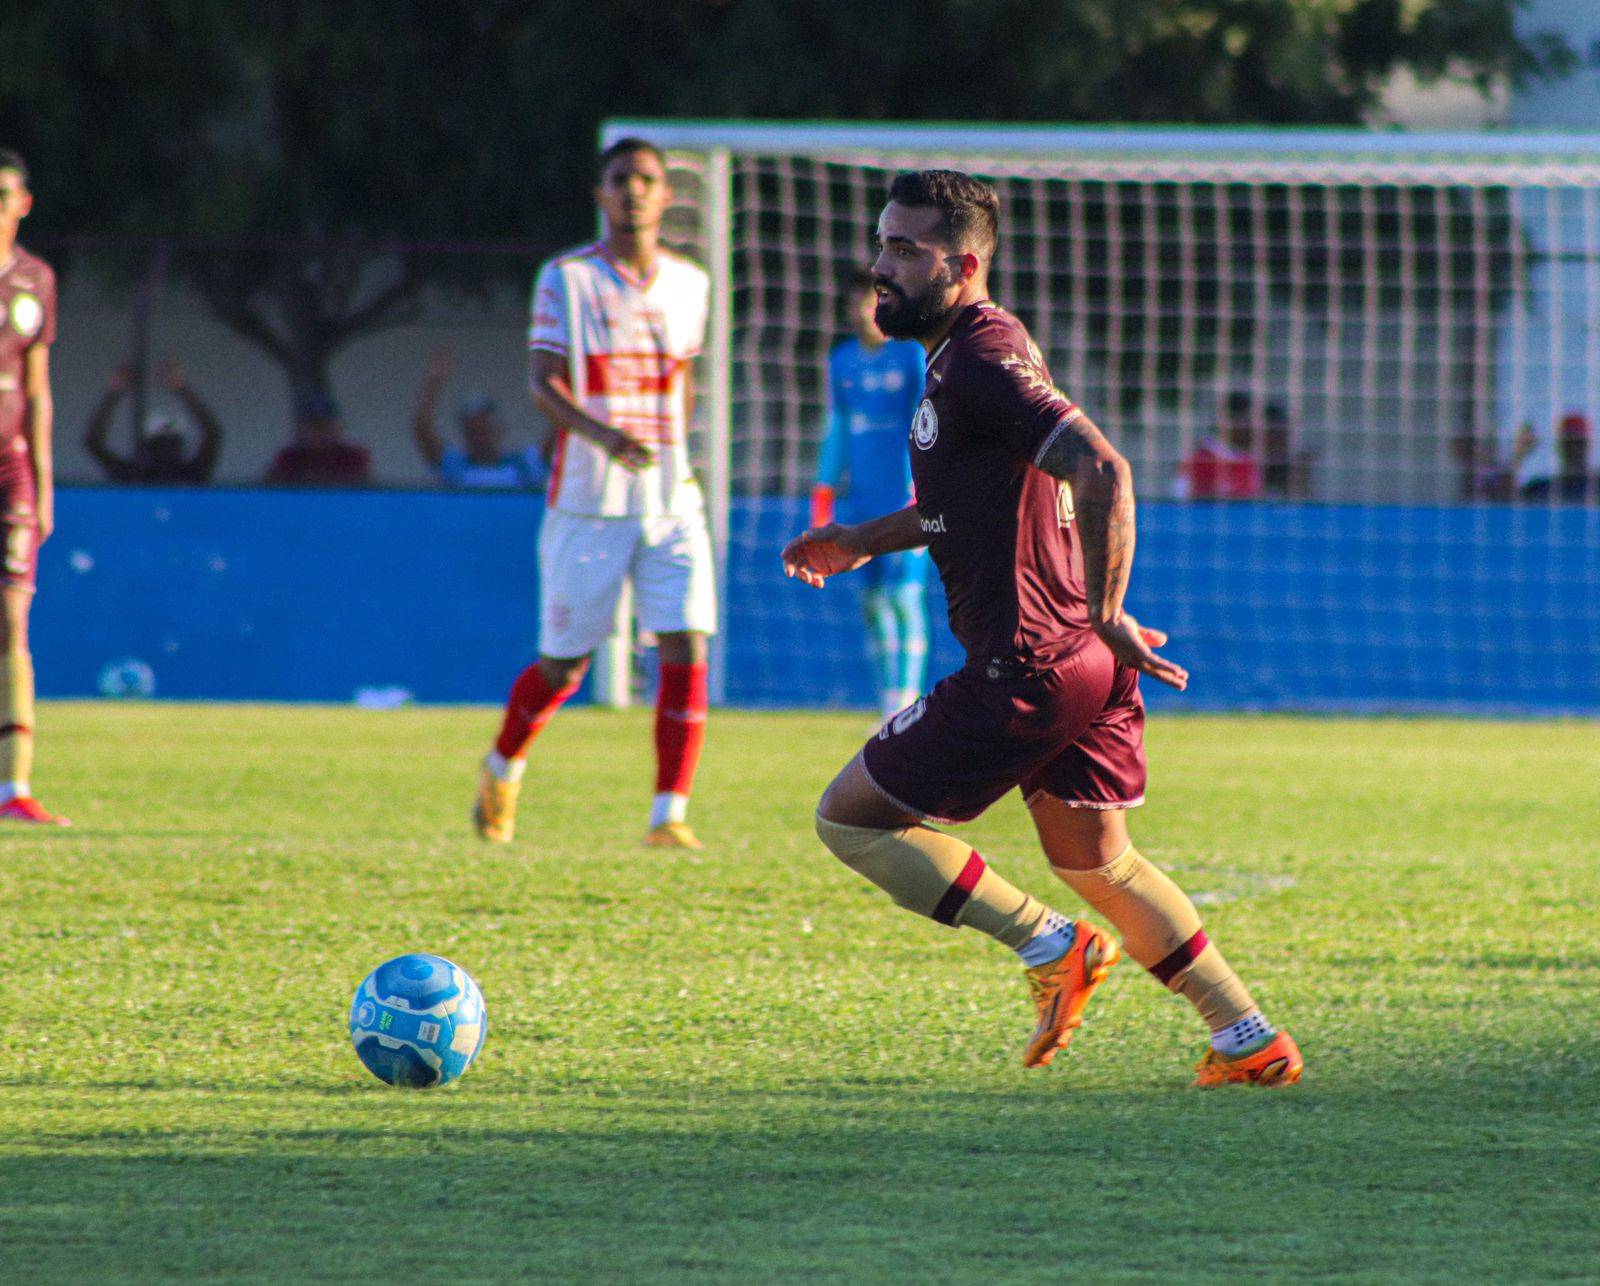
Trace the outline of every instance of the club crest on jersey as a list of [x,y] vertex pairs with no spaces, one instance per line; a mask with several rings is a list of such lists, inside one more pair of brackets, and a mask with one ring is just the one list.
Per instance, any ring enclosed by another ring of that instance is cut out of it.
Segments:
[[43,320],[43,308],[38,298],[29,293],[19,293],[13,299],[10,311],[10,322],[14,330],[23,337],[31,338],[39,331]]
[[927,450],[933,446],[937,439],[939,427],[937,414],[930,400],[924,399],[920,404],[913,420],[911,436],[918,449]]
[[1075,506],[1073,492],[1069,482],[1063,480],[1058,482],[1057,503],[1057,509],[1058,527],[1065,528],[1071,525],[1075,517]]

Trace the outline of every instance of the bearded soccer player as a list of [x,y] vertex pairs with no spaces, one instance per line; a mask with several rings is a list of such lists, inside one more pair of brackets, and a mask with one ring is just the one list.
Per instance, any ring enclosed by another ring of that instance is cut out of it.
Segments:
[[36,577],[38,549],[53,528],[52,402],[49,378],[49,348],[56,334],[56,284],[51,267],[16,244],[17,226],[33,205],[26,165],[15,152],[0,151],[0,518],[4,533],[3,610],[0,614],[0,810],[0,821],[68,825],[67,819],[50,814],[32,796],[29,782],[34,748],[34,678],[28,638],[28,621]]
[[[997,239],[998,198],[993,188],[962,173],[935,170],[898,175],[878,223],[877,322],[886,335],[919,339],[928,353],[923,397],[909,435],[916,504],[867,522],[808,529],[782,551],[786,572],[814,586],[887,553],[927,545],[945,585],[952,629],[967,651],[967,664],[886,725],[836,777],[821,799],[815,826],[830,850],[902,906],[946,925],[973,927],[1014,950],[1025,967],[1038,1018],[1022,1061],[1045,1066],[1075,1033],[1088,1000],[1124,950],[1159,981],[1191,1002],[1212,1033],[1196,1084],[1298,1081],[1303,1061],[1291,1036],[1274,1028],[1203,930],[1194,904],[1170,878],[1139,854],[1130,841],[1125,812],[1144,800],[1142,674],[1183,690],[1188,674],[1157,651],[1166,636],[1140,625],[1123,607],[1135,544],[1131,468],[1087,417],[1056,388],[1024,325],[988,298],[987,278]],[[969,846],[930,825],[971,821],[1012,788],[1021,788],[1052,871],[1117,929],[1123,944],[1091,922],[1068,918],[1011,885]]]
[[639,624],[658,638],[661,671],[654,726],[658,776],[645,843],[662,847],[701,847],[685,817],[703,740],[707,706],[707,638],[716,628],[713,564],[703,498],[687,457],[687,428],[692,408],[692,362],[702,343],[709,307],[709,280],[704,270],[660,245],[660,227],[672,196],[661,151],[641,138],[614,143],[600,158],[597,196],[605,222],[602,240],[547,261],[536,276],[529,341],[531,395],[557,431],[546,515],[540,537],[541,634],[539,659],[515,679],[497,741],[486,756],[474,818],[480,835],[495,842],[511,840],[528,747],[563,702],[577,689],[593,651],[612,630],[622,585],[631,580]]

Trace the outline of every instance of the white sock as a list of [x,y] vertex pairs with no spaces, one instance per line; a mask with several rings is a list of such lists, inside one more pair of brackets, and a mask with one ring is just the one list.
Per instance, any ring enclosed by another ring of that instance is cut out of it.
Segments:
[[686,819],[689,796],[671,792],[662,792],[654,796],[650,816],[650,828],[654,828],[670,822],[683,823]]
[[526,767],[526,759],[522,757],[508,759],[492,748],[485,758],[485,765],[496,778],[502,781],[521,781]]
[[1258,1008],[1211,1035],[1211,1043],[1214,1049],[1226,1057],[1234,1057],[1265,1045],[1276,1033],[1276,1029],[1266,1021]]
[[25,798],[30,796],[30,787],[27,781],[11,781],[0,784],[0,806],[8,803],[17,798]]
[[1032,968],[1058,960],[1070,951],[1075,941],[1075,923],[1052,909],[1045,918],[1039,933],[1022,946],[1015,949],[1025,966]]

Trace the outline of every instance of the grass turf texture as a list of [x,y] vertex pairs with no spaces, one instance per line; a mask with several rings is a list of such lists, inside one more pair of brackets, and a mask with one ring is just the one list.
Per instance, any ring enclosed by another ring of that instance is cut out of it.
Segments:
[[[16,1280],[347,1279],[1030,1281],[1310,1276],[1341,1280],[1589,1277],[1600,1258],[1594,1185],[1600,1170],[1597,905],[1600,733],[1593,725],[1170,718],[1151,726],[1152,802],[1134,817],[1139,843],[1208,902],[1207,927],[1307,1055],[1307,1081],[1288,1091],[1186,1089],[1202,1036],[1188,1008],[1125,963],[1102,991],[1072,1052],[1042,1073],[1018,1065],[1031,1018],[1018,968],[994,943],[912,919],[821,851],[809,827],[814,798],[866,731],[860,715],[715,715],[694,811],[704,853],[640,850],[650,771],[649,714],[568,711],[545,733],[528,778],[522,840],[507,850],[482,846],[465,830],[476,758],[494,723],[490,711],[55,704],[43,712],[41,788],[79,824],[69,833],[0,831],[0,910],[8,1016],[0,1070],[0,1274]],[[344,1032],[350,992],[373,964],[411,948],[445,953],[474,972],[490,1004],[491,1034],[477,1066],[454,1088],[422,1094],[388,1090],[359,1067]],[[1015,797],[963,832],[1011,877],[1066,910],[1080,909],[1040,861]]]

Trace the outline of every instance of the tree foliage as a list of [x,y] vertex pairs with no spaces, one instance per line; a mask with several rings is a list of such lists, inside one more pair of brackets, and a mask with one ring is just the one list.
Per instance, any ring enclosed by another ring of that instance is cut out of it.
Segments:
[[[612,115],[1330,124],[1357,123],[1393,69],[1407,65],[1424,78],[1464,68],[1485,83],[1560,73],[1572,57],[1556,39],[1518,40],[1512,23],[1519,0],[882,0],[867,6],[816,0],[392,0],[377,4],[274,0],[238,6],[191,0],[9,0],[0,15],[0,144],[19,147],[34,166],[40,203],[31,231],[118,234],[181,239],[174,261],[197,285],[220,318],[282,363],[296,392],[325,387],[327,359],[349,338],[402,316],[423,283],[416,261],[399,243],[512,239],[547,248],[580,237],[592,224],[592,153],[598,122]],[[256,250],[227,256],[186,251],[198,239],[225,239]]]

